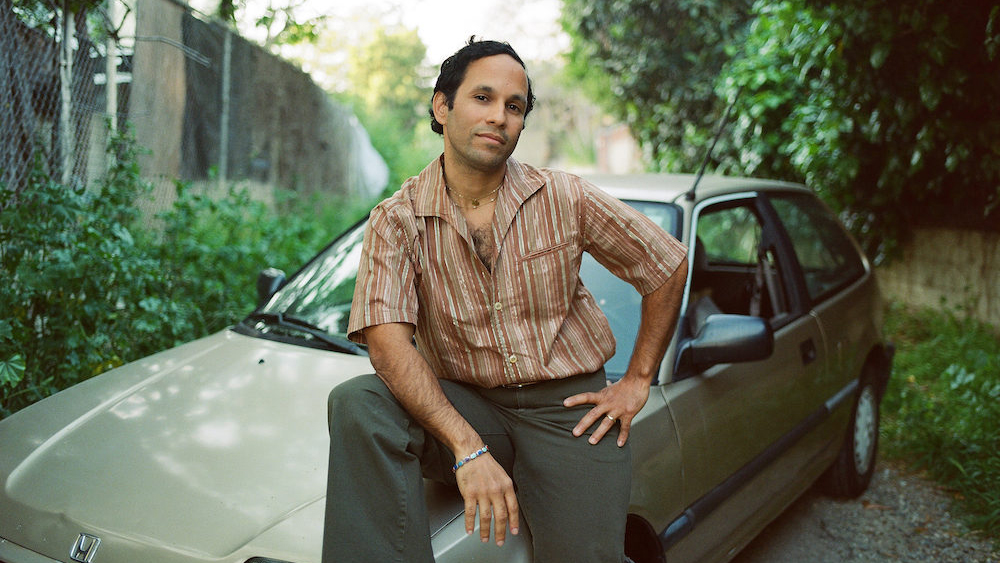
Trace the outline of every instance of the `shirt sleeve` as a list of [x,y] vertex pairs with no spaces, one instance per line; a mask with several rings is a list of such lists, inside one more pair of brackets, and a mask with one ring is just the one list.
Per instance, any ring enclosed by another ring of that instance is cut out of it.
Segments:
[[686,256],[686,246],[639,211],[593,186],[584,187],[583,213],[584,249],[616,276],[633,285],[642,296],[658,288],[671,276]]
[[418,307],[416,288],[416,266],[413,257],[413,241],[408,238],[401,218],[388,211],[382,206],[378,206],[372,212],[364,237],[361,260],[354,292],[348,329],[348,338],[357,343],[366,344],[363,329],[381,324],[402,322],[417,325]]

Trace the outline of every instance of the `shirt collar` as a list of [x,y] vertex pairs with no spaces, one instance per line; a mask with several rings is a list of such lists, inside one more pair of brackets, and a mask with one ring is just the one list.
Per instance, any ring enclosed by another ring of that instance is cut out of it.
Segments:
[[[451,217],[455,208],[447,194],[443,174],[443,155],[429,163],[415,179],[413,196],[415,216],[430,216]],[[498,199],[497,210],[498,217],[511,213],[545,184],[545,178],[536,168],[521,163],[510,157],[507,162],[507,169],[504,180],[505,184]]]

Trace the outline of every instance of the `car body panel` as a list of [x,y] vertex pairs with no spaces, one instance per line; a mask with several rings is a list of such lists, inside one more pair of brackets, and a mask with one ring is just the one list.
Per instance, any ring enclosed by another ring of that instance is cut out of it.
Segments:
[[676,428],[676,419],[661,388],[653,388],[645,406],[633,420],[630,431],[633,462],[633,480],[630,511],[640,515],[652,522],[667,522],[674,515],[670,507],[683,506],[683,466],[679,450],[679,437]]
[[[3,492],[0,519],[7,540],[22,540],[13,530],[54,538],[67,522],[75,524],[71,536],[58,538],[58,554],[67,550],[79,532],[129,530],[120,541],[159,546],[197,560],[219,560],[324,496],[328,452],[316,438],[325,425],[326,395],[337,382],[372,369],[367,359],[260,340],[226,331],[127,366],[96,383],[85,383],[38,404],[0,425],[0,439],[6,451],[0,464]],[[62,412],[61,428],[38,426],[33,411]],[[226,526],[206,526],[205,522],[227,522]]]

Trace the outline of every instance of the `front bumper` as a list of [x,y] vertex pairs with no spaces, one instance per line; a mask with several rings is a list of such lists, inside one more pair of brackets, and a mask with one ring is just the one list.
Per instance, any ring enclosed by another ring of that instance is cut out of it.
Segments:
[[0,563],[61,563],[60,561],[49,558],[15,544],[4,538],[0,537]]

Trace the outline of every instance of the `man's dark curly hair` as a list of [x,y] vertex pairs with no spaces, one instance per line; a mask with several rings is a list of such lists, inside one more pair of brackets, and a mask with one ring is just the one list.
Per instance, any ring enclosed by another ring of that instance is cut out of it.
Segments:
[[[457,90],[464,79],[469,65],[476,60],[491,56],[504,54],[512,57],[525,69],[525,65],[522,60],[508,43],[489,40],[483,40],[477,41],[473,35],[466,45],[443,62],[432,95],[430,113],[432,130],[439,134],[443,134],[443,126],[434,118],[433,103],[433,96],[440,91],[445,95],[449,109],[453,108]],[[533,107],[535,99],[532,90],[530,78],[528,78],[528,93],[524,115],[525,119]]]

